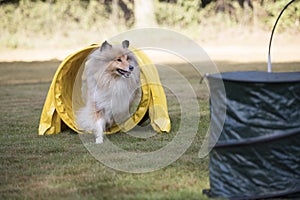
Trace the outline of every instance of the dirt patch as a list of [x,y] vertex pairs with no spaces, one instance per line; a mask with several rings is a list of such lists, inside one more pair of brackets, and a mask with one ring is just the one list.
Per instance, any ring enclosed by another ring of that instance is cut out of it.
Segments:
[[[250,33],[240,33],[238,30],[225,31],[219,34],[215,38],[198,42],[198,43],[207,53],[210,58],[214,61],[218,61],[249,62],[267,62],[268,45],[269,41],[270,33],[261,31],[258,31]],[[45,47],[29,49],[4,49],[0,50],[0,62],[27,61],[62,60],[69,55],[89,45],[83,46],[76,46],[65,48],[60,48],[58,43],[57,48],[49,48]],[[284,34],[280,34],[274,35],[271,52],[272,62],[283,62],[300,61],[300,53],[299,49],[300,43],[300,39],[296,33],[286,33]],[[172,62],[172,58],[165,55],[161,56],[157,53],[155,57],[162,62]],[[195,54],[192,49],[188,49],[189,52]]]

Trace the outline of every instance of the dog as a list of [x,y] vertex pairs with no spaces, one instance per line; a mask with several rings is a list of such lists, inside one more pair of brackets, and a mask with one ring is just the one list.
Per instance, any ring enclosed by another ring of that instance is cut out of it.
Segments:
[[86,76],[86,104],[76,112],[76,122],[80,129],[86,132],[93,132],[95,136],[95,140],[96,144],[103,143],[103,133],[114,124],[118,124],[123,122],[130,117],[129,109],[135,98],[141,93],[140,84],[140,69],[136,58],[132,51],[129,50],[129,40],[124,40],[120,45],[110,45],[107,41],[103,42],[101,46],[93,51],[87,58],[85,63],[84,76]]

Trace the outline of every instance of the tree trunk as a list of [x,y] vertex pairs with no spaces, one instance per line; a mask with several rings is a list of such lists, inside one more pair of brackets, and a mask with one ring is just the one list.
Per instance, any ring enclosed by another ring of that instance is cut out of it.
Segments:
[[152,0],[134,0],[134,11],[135,23],[135,27],[151,27],[156,26],[156,23],[154,11],[154,1]]
[[118,5],[119,1],[120,0],[112,0],[112,17],[111,15],[113,23],[117,23],[119,19]]

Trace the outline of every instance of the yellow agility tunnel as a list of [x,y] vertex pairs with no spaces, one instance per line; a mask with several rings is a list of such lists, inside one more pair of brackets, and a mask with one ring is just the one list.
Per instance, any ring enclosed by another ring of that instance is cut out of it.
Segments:
[[[70,55],[60,64],[54,76],[41,114],[38,132],[39,135],[46,135],[60,133],[65,125],[71,129],[78,133],[83,133],[77,127],[75,117],[73,103],[73,93],[77,93],[74,89],[74,84],[77,77],[82,75],[82,67],[89,54],[99,46],[98,44],[89,46]],[[140,67],[141,72],[140,76],[142,93],[140,102],[135,111],[131,116],[131,117],[121,124],[115,125],[105,134],[117,133],[121,131],[124,132],[128,131],[135,127],[144,117],[148,112],[151,124],[151,125],[156,132],[170,132],[171,126],[170,119],[168,113],[167,102],[164,90],[161,84],[157,70],[155,66],[148,57],[147,55],[140,50],[134,49],[133,52],[136,56]]]

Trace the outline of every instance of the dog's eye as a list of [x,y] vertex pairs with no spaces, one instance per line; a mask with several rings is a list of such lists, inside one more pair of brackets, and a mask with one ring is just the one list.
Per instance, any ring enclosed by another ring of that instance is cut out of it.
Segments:
[[122,62],[122,60],[120,58],[115,61],[119,62]]
[[130,57],[127,57],[127,61],[131,60],[130,59]]

